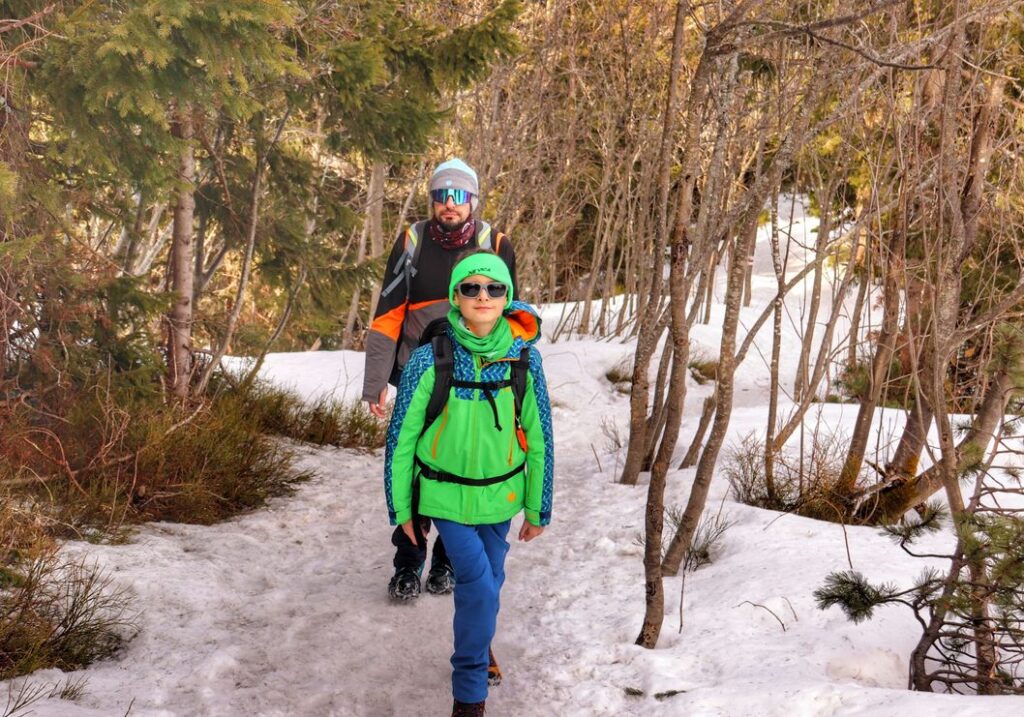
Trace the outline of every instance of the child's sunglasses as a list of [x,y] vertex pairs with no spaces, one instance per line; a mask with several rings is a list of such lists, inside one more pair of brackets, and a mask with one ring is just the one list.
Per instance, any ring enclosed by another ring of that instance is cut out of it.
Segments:
[[433,201],[441,204],[445,204],[450,196],[456,205],[469,203],[473,195],[466,190],[462,189],[446,188],[431,190],[430,194]]
[[[458,284],[458,290],[460,295],[466,298],[476,298],[484,286],[478,283],[466,282]],[[495,299],[503,298],[506,296],[508,287],[504,284],[500,283],[489,283],[485,285],[487,294],[490,298]]]

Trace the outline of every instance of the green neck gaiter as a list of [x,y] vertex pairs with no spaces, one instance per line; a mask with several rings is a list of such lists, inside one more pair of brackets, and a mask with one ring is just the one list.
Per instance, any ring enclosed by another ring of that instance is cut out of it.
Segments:
[[448,314],[448,318],[455,334],[456,340],[470,352],[487,360],[493,360],[504,357],[511,347],[514,340],[509,322],[504,317],[500,317],[494,327],[488,335],[480,337],[473,333],[463,322],[461,313],[453,307]]

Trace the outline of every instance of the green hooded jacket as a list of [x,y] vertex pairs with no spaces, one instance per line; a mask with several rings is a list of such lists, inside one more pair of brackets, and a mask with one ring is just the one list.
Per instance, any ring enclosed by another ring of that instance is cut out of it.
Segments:
[[[524,347],[529,346],[529,370],[520,423],[525,437],[525,449],[516,433],[514,396],[510,386],[493,393],[493,408],[482,389],[452,387],[446,407],[432,425],[423,430],[427,405],[434,385],[434,355],[429,343],[414,350],[404,370],[387,435],[385,462],[385,492],[391,524],[401,524],[411,519],[414,513],[470,525],[504,522],[524,509],[527,521],[540,527],[550,522],[553,492],[553,441],[550,404],[540,354],[533,345],[540,336],[540,319],[530,305],[516,301],[501,319],[509,322],[515,340],[503,358],[486,363],[455,340],[453,331],[447,329],[454,348],[453,378],[457,381],[496,382],[510,378],[511,362],[518,359]],[[470,482],[504,475],[523,465],[523,469],[500,482],[485,486],[437,481],[423,475],[416,458],[430,469],[461,477]],[[418,509],[414,511],[413,498],[418,492]]]

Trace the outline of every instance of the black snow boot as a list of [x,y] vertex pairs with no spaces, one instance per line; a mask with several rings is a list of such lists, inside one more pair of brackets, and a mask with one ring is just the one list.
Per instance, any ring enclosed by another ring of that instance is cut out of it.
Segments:
[[483,701],[476,703],[465,703],[455,700],[453,706],[451,717],[484,717],[485,713],[485,702]]
[[388,590],[389,595],[392,599],[402,601],[408,601],[417,598],[420,594],[421,589],[420,580],[420,571],[409,567],[402,567],[397,569],[395,574],[389,583]]
[[454,589],[455,581],[453,568],[448,563],[438,563],[433,560],[425,584],[427,592],[437,595],[443,595],[451,593]]
[[502,680],[502,673],[494,655],[493,650],[489,650],[488,681],[488,686],[495,687],[501,684]]

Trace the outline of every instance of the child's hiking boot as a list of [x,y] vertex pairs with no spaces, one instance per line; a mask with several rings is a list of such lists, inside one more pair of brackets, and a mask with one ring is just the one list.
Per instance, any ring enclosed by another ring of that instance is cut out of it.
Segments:
[[455,581],[453,568],[448,564],[438,564],[432,562],[425,584],[426,591],[435,595],[443,595],[451,593],[454,589]]
[[455,700],[453,706],[451,717],[484,717],[485,713],[485,702],[483,701],[476,703],[465,703]]
[[501,684],[502,678],[502,673],[494,655],[493,650],[489,650],[488,680],[488,686],[495,687]]
[[388,591],[389,596],[394,600],[405,601],[413,600],[419,596],[421,590],[420,579],[420,570],[408,567],[402,567],[397,569],[395,574],[389,582]]

